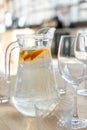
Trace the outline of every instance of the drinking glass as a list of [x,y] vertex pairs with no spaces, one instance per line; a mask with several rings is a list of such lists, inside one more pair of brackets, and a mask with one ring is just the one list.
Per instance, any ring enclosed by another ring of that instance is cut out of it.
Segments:
[[[86,128],[87,126],[87,120],[82,118],[79,118],[77,106],[77,88],[82,81],[84,80],[85,76],[83,73],[84,71],[84,65],[80,62],[77,59],[74,54],[74,46],[77,38],[78,37],[74,36],[68,35],[70,36],[62,36],[60,40],[58,55],[58,64],[60,73],[64,79],[72,85],[74,89],[74,108],[73,113],[70,119],[71,121],[71,129],[75,130],[78,129]],[[70,53],[68,54],[65,53],[65,45],[68,45],[66,44],[70,44]]]
[[67,88],[67,83],[61,76],[59,72],[58,64],[58,60],[57,59],[53,59],[53,67],[55,72],[56,80],[60,94],[61,95],[62,95],[66,94]]
[[[38,130],[70,130],[70,126],[68,122],[67,126],[63,121],[63,113],[62,108],[60,103],[59,102],[58,106],[54,107],[51,102],[47,101],[49,100],[45,100],[41,102],[37,102],[37,104],[35,104],[36,119],[37,129]],[[55,109],[52,109],[53,108]]]
[[3,36],[4,35],[0,34],[0,103],[7,103],[9,101],[10,95],[10,89],[9,85],[10,87],[10,82],[7,82],[6,79],[5,69],[4,62],[5,58],[4,47],[3,40]]
[[[78,60],[84,64],[84,69],[85,67],[83,74],[84,72],[86,76],[87,61],[87,32],[79,32],[77,36],[77,38],[75,44],[75,55]],[[78,90],[78,94],[83,96],[87,96],[87,90],[86,81],[84,81],[84,88],[80,90]],[[86,80],[86,79],[85,78],[85,80]]]

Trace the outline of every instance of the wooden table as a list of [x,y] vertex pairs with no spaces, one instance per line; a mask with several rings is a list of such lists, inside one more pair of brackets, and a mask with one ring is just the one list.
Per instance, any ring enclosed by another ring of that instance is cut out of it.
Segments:
[[[4,104],[0,104],[0,130],[37,130],[36,119],[37,118],[27,117],[18,112],[12,103],[10,99],[9,103]],[[57,107],[55,113],[59,116],[63,114],[68,111],[69,113],[73,108],[73,88],[68,83],[67,88],[67,93],[64,95],[62,95],[59,103]],[[87,97],[78,96],[78,108],[79,116],[86,118],[87,118]],[[12,96],[14,91],[12,90],[14,90],[15,76],[12,76],[11,79],[11,98]],[[63,129],[58,126],[58,130],[63,130]],[[54,120],[55,119],[51,120],[51,125]],[[78,88],[81,88],[83,84],[80,84],[82,85]],[[56,127],[52,127],[54,128]],[[87,128],[85,129],[87,130]],[[55,129],[51,129],[53,130]],[[58,118],[59,120],[59,117]]]

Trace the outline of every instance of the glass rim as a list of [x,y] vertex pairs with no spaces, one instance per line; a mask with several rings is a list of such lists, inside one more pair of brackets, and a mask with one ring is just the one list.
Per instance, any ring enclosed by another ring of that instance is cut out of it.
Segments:
[[74,35],[64,35],[60,36],[63,38],[67,37],[76,38],[78,36]]
[[87,36],[87,32],[83,32],[81,33],[77,33],[81,35],[79,36],[83,36],[81,37]]
[[44,38],[48,39],[52,39],[49,35],[45,34],[18,34],[16,35],[17,39],[22,39],[20,38],[25,39],[29,39],[27,38],[36,39],[44,39]]

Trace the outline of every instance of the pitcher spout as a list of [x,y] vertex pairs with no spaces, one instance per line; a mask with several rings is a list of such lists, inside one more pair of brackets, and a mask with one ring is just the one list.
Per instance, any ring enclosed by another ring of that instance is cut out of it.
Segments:
[[51,28],[49,28],[48,33],[47,31],[46,36],[50,38],[51,39],[53,39],[54,34],[56,29],[53,27]]

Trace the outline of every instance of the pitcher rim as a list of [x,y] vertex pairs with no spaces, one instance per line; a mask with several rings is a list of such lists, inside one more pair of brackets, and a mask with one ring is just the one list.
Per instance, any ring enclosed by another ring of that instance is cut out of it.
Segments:
[[49,35],[45,34],[18,34],[16,35],[17,39],[24,38],[22,39],[28,38],[41,39],[45,38],[48,39],[52,39]]

